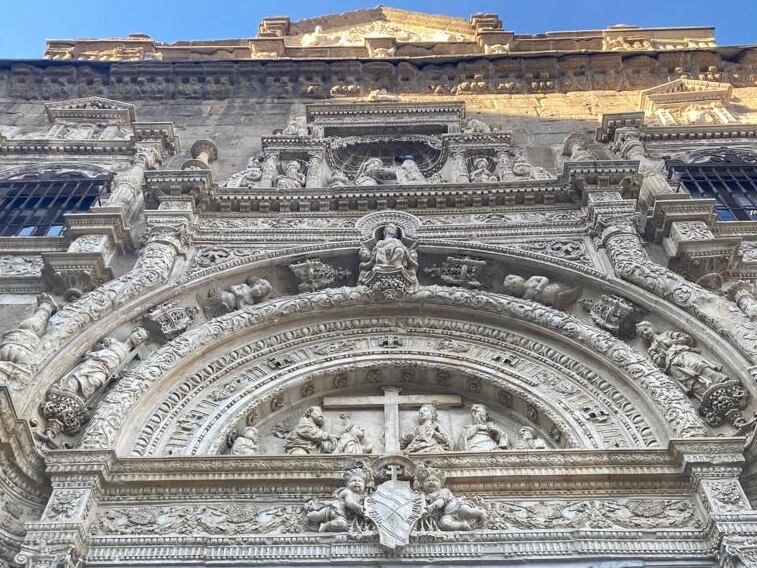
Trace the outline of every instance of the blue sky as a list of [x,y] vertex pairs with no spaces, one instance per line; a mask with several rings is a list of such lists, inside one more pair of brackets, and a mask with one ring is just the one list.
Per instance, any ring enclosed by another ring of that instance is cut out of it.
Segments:
[[[124,36],[133,32],[144,32],[159,40],[170,42],[180,39],[212,39],[238,37],[254,37],[259,20],[264,16],[289,15],[292,20],[373,6],[379,2],[348,0],[277,0],[270,2],[249,0],[0,0],[0,58],[41,58],[45,39]],[[384,5],[413,10],[466,17],[475,12],[497,12],[503,20],[506,29],[521,33],[537,33],[546,31],[601,28],[617,23],[659,26],[714,25],[719,45],[740,45],[757,43],[757,0],[471,0],[395,0]]]

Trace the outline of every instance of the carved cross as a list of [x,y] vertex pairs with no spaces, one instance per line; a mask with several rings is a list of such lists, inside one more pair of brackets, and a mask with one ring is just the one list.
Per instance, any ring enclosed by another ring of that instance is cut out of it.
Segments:
[[323,409],[353,409],[384,408],[385,454],[400,452],[399,441],[400,436],[399,427],[399,409],[416,408],[429,403],[433,404],[438,408],[462,406],[462,398],[458,395],[400,395],[400,388],[384,387],[384,395],[376,396],[371,395],[367,396],[323,397]]

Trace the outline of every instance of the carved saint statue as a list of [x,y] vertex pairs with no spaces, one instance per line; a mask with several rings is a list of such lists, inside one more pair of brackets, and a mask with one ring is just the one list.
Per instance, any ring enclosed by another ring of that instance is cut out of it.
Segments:
[[56,384],[57,390],[75,394],[86,401],[105,386],[114,375],[129,359],[132,352],[149,338],[147,332],[143,327],[136,327],[125,341],[120,341],[113,337],[104,338],[96,344],[93,349],[85,354],[84,360]]
[[490,167],[489,160],[485,157],[479,157],[474,159],[472,164],[473,168],[470,174],[470,181],[474,183],[485,183],[498,181],[497,175],[490,171]]
[[286,127],[282,131],[282,135],[289,136],[307,136],[307,127],[302,126],[297,116],[290,118]]
[[414,184],[423,184],[427,181],[412,156],[405,156],[403,159],[401,164],[397,170],[397,179],[399,184],[409,185]]
[[520,429],[517,440],[513,449],[520,450],[538,450],[547,449],[548,447],[546,443],[542,438],[537,436],[534,429],[526,426]]
[[283,169],[284,173],[280,175],[276,178],[275,186],[280,189],[293,189],[304,188],[306,180],[305,176],[302,172],[302,166],[295,160],[287,162]]
[[449,489],[444,488],[445,476],[441,470],[421,464],[416,470],[414,478],[414,489],[423,493],[426,501],[424,515],[435,520],[439,529],[446,531],[468,531],[477,526],[481,526],[485,523],[487,516],[485,509],[464,499],[456,497]]
[[647,321],[642,321],[637,326],[637,333],[650,343],[648,354],[654,363],[667,374],[677,381],[688,395],[698,400],[702,401],[707,390],[715,384],[730,381],[729,377],[722,372],[722,366],[714,364],[707,360],[695,347],[695,340],[689,334],[670,330],[658,333],[652,324]]
[[417,453],[430,453],[452,451],[452,443],[450,435],[446,432],[438,422],[438,416],[436,408],[431,404],[423,404],[418,411],[417,425],[407,431],[402,433],[400,437],[400,448],[408,452]]
[[230,450],[231,455],[240,456],[254,455],[258,452],[259,434],[257,428],[251,426],[245,428],[239,436],[234,441]]
[[253,187],[262,179],[263,173],[263,159],[259,156],[254,156],[249,160],[241,182],[240,183],[240,187]]
[[130,334],[126,341],[120,341],[112,337],[102,339],[85,356],[81,363],[57,382],[47,391],[44,402],[40,406],[40,413],[47,421],[44,435],[49,443],[61,432],[70,434],[75,433],[88,418],[88,404],[95,395],[102,390],[129,361],[137,347],[146,341],[148,337],[147,330],[138,326]]
[[578,296],[579,289],[575,288],[568,288],[558,283],[551,282],[550,279],[544,276],[536,275],[532,276],[527,279],[515,274],[510,274],[505,277],[503,284],[505,292],[515,297],[531,300],[559,309],[564,309],[574,303]]
[[334,451],[335,454],[366,454],[372,452],[372,448],[368,440],[365,439],[365,431],[361,425],[353,423],[349,425],[338,439]]
[[362,518],[364,514],[363,506],[367,487],[371,480],[370,472],[366,469],[359,467],[348,472],[346,479],[345,487],[337,489],[329,501],[312,501],[308,503],[306,517],[309,524],[319,524],[319,532],[347,532],[350,527],[350,520],[358,517]]
[[508,437],[502,428],[488,420],[488,413],[486,407],[480,404],[473,404],[471,407],[472,423],[466,426],[463,433],[462,442],[463,449],[469,451],[489,451],[503,449],[507,449],[508,445]]
[[356,175],[355,182],[355,186],[372,186],[379,185],[380,181],[384,179],[391,179],[397,177],[394,168],[384,166],[380,158],[373,157],[365,160],[361,165]]
[[319,406],[313,406],[308,408],[296,426],[286,437],[285,452],[291,455],[306,455],[320,453],[333,453],[338,439],[323,428],[325,424],[325,420],[322,410]]
[[404,268],[414,274],[417,270],[418,264],[418,256],[416,251],[408,248],[399,238],[399,228],[394,223],[389,223],[384,229],[384,238],[378,241],[371,252],[364,245],[360,250],[361,258],[365,261],[360,264],[361,273],[375,269],[390,268]]

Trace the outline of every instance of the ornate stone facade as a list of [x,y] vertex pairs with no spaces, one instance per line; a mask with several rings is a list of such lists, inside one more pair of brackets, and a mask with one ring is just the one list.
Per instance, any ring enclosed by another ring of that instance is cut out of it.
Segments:
[[[378,8],[310,19],[264,18],[254,39],[165,44],[138,33],[123,39],[50,41],[43,62],[0,61],[2,109],[26,100],[24,115],[0,112],[0,192],[99,190],[85,207],[69,210],[42,236],[30,237],[25,226],[0,241],[0,562],[1,568],[245,566],[401,565],[737,568],[757,566],[757,291],[757,50],[716,47],[712,28],[647,29],[621,25],[598,31],[516,36],[494,14],[475,14],[468,20]],[[731,202],[696,184],[710,175],[740,195]]]

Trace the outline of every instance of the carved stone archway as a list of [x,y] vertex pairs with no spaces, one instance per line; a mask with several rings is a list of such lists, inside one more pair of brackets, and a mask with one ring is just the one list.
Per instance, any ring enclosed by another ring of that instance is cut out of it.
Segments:
[[[447,310],[445,318],[455,314],[470,325],[488,320],[498,321],[501,327],[513,326],[536,334],[581,353],[599,369],[609,368],[620,377],[621,389],[633,389],[650,408],[646,415],[656,417],[665,427],[669,438],[707,435],[707,430],[688,399],[679,387],[644,357],[612,336],[561,312],[532,302],[495,294],[454,288],[432,286],[420,288],[395,304],[376,303],[369,290],[361,287],[333,289],[270,301],[222,316],[188,332],[152,353],[148,359],[125,375],[99,406],[84,434],[82,446],[86,448],[123,447],[123,440],[133,434],[134,418],[145,415],[144,406],[155,408],[160,404],[156,392],[166,392],[191,369],[202,369],[206,377],[213,373],[214,360],[248,338],[261,338],[270,327],[289,321],[296,325],[315,317],[316,321],[332,314],[337,321],[348,313],[369,317],[371,307],[379,307],[382,315],[398,310],[405,314],[431,313],[437,309]],[[248,354],[263,349],[263,343],[254,343],[247,348]]]

